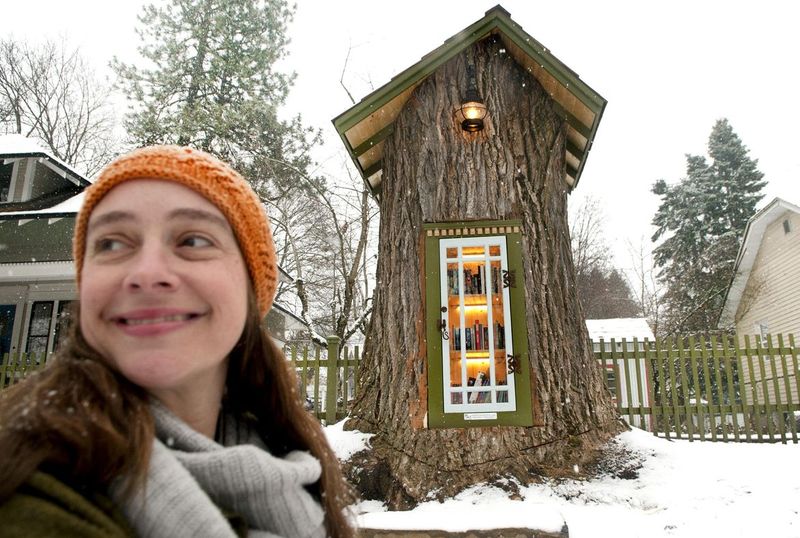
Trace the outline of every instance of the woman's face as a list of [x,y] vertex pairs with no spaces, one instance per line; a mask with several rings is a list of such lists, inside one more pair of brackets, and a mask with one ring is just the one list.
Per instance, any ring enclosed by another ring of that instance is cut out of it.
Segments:
[[231,227],[217,207],[197,193],[176,183],[154,180],[132,180],[115,187],[97,204],[89,219],[80,293],[80,327],[87,341],[127,378],[163,400],[176,395],[188,396],[195,391],[221,391],[226,375],[227,357],[242,333],[246,318],[248,279],[247,269]]

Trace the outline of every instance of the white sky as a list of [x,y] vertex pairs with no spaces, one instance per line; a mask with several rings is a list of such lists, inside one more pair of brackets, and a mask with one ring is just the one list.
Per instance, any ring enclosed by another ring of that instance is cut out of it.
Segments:
[[[660,3],[626,0],[551,2],[527,0],[506,0],[502,3],[515,21],[609,101],[576,193],[601,199],[607,223],[606,233],[621,267],[629,262],[624,243],[651,236],[650,221],[659,201],[649,190],[655,180],[677,181],[685,173],[685,153],[703,153],[714,120],[725,116],[756,158],[769,183],[762,206],[777,195],[800,205],[800,159],[793,130],[800,122],[796,96],[800,83],[797,55],[800,51],[800,32],[796,31],[800,3],[775,0],[750,1],[682,0]],[[345,82],[357,101],[482,16],[497,0],[405,0],[399,3],[382,0],[297,0],[297,14],[288,31],[292,40],[287,68],[299,74],[288,105],[290,113],[302,112],[307,124],[323,128],[327,143],[318,155],[328,173],[341,176],[343,149],[330,120],[352,105],[338,82],[348,49],[352,49]],[[102,70],[114,53],[126,60],[136,60],[135,18],[143,3],[139,0],[104,1],[98,0],[26,0],[3,3],[3,21],[13,21],[11,33],[18,37],[65,36]]]

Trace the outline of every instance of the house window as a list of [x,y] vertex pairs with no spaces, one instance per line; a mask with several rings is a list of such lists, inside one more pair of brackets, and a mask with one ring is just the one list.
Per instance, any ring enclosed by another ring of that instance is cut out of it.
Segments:
[[12,181],[14,166],[14,162],[6,164],[0,164],[0,203],[12,201],[10,197],[11,195]]
[[58,301],[58,311],[56,321],[52,350],[54,352],[59,349],[62,339],[66,334],[71,319],[70,317],[72,312],[71,307],[73,301]]
[[71,300],[57,300],[55,301],[39,301],[33,302],[31,307],[25,344],[25,352],[39,355],[56,351],[59,346],[61,337],[65,334],[69,323],[70,308]]
[[519,222],[505,222],[484,223],[442,223],[425,225],[426,317],[428,340],[428,427],[466,427],[503,425],[526,426],[532,425],[531,389],[521,264],[521,237]]
[[54,305],[52,301],[39,301],[33,303],[31,310],[26,345],[26,352],[39,355],[47,352]]
[[765,340],[769,331],[769,324],[765,321],[760,321],[755,327],[756,334],[763,340]]
[[0,307],[0,357],[6,353],[10,353],[12,348],[12,338],[16,309],[16,305],[10,304],[2,304]]
[[783,229],[785,234],[787,234],[791,232],[791,224],[789,220],[787,219],[786,218],[783,222]]

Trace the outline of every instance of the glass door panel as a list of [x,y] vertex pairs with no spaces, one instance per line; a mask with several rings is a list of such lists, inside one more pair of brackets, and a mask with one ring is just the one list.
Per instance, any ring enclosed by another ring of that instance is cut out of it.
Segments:
[[509,375],[506,357],[512,354],[510,347],[510,328],[509,291],[503,284],[503,275],[507,268],[505,236],[449,239],[440,240],[442,321],[447,324],[443,334],[443,369],[445,384],[445,412],[515,411],[515,400],[513,396],[513,376]]

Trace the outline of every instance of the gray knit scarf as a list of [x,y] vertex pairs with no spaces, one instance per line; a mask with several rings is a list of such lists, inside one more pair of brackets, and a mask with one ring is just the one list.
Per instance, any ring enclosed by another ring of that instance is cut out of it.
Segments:
[[321,474],[320,462],[307,452],[294,451],[281,458],[271,455],[257,435],[228,415],[224,423],[225,447],[193,430],[155,400],[151,406],[157,429],[144,491],[127,500],[122,498],[119,483],[111,487],[111,494],[139,536],[172,538],[235,537],[235,532],[219,508],[228,510],[244,518],[250,530],[248,536],[259,538],[274,537],[325,537],[323,509],[304,487],[319,481]]

